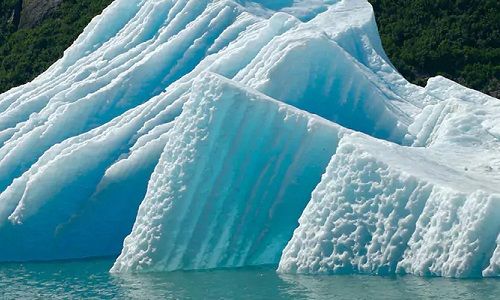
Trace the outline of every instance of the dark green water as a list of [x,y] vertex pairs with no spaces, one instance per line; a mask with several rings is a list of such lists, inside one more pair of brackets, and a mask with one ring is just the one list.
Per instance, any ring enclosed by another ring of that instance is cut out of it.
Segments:
[[500,279],[472,280],[458,280],[438,278],[421,278],[412,276],[390,277],[362,276],[315,276],[281,275],[276,273],[273,267],[252,268],[191,272],[179,272],[160,274],[136,275],[115,275],[107,273],[113,261],[109,259],[83,261],[43,263],[7,264],[0,265],[0,299],[184,299],[500,299]]

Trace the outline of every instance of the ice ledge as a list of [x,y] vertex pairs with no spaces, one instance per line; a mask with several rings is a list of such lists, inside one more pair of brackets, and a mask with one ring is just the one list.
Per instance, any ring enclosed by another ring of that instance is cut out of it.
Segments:
[[297,224],[297,220],[309,200],[310,194],[319,180],[341,136],[349,131],[319,117],[297,109],[215,74],[204,73],[194,82],[192,95],[167,136],[167,142],[160,160],[151,178],[145,199],[141,205],[132,233],[126,238],[122,252],[112,269],[113,272],[130,271],[169,271],[181,269],[199,269],[269,264],[276,264],[284,247]]
[[416,149],[398,146],[357,134],[353,134],[342,139],[337,150],[299,221],[299,226],[283,252],[278,271],[283,272],[317,274],[361,273],[374,274],[409,273],[428,276],[467,277],[498,276],[498,254],[494,254],[500,228],[500,194],[476,181],[462,176],[452,168],[447,167],[445,158],[435,154],[429,149]]

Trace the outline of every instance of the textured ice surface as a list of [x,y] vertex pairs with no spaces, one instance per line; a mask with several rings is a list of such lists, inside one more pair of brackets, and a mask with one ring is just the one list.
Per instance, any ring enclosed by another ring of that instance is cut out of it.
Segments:
[[122,254],[116,261],[113,271],[134,270],[162,270],[193,269],[278,263],[283,248],[289,239],[314,187],[317,183],[336,147],[337,142],[346,130],[335,124],[244,88],[216,75],[207,74],[201,76],[193,86],[193,91],[181,114],[168,134],[165,150],[151,178],[146,196],[141,206],[132,232],[125,241]]
[[280,263],[279,270],[285,272],[312,273],[349,273],[353,272],[383,274],[402,272],[424,275],[436,275],[458,277],[481,276],[481,272],[489,265],[496,242],[500,225],[500,185],[496,182],[485,182],[475,176],[468,176],[454,164],[448,164],[449,158],[446,154],[424,148],[406,148],[354,135],[343,138],[320,183],[312,194],[312,198],[300,219],[300,225],[284,251]]
[[282,272],[323,273],[355,272],[384,274],[397,272],[458,277],[499,276],[500,101],[440,77],[432,78],[425,89],[411,84],[396,71],[383,51],[371,6],[364,0],[117,0],[90,23],[61,59],[35,80],[0,95],[0,261],[17,261],[77,258],[120,254],[113,271],[152,271],[277,264]]
[[364,273],[387,274],[394,272],[457,277],[499,276],[498,240],[500,229],[500,138],[495,132],[500,114],[500,101],[460,86],[444,78],[439,77],[430,80],[425,90],[440,100],[436,105],[427,105],[409,128],[410,144],[416,147],[403,147],[358,135],[343,138],[320,183],[312,194],[312,198],[300,219],[300,224],[284,251],[278,269],[283,272],[316,273]]

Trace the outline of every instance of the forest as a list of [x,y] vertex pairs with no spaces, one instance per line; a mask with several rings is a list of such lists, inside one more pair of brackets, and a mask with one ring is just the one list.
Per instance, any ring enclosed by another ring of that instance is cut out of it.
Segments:
[[496,0],[369,0],[374,8],[381,37],[385,50],[393,63],[404,76],[411,81],[424,86],[428,78],[437,75],[442,75],[471,88],[483,91],[498,98],[500,93],[500,1]]

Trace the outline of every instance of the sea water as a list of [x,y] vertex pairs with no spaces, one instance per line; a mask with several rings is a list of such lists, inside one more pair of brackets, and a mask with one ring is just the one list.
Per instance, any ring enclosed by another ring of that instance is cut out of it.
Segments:
[[144,274],[112,274],[108,272],[114,259],[95,259],[68,262],[18,263],[0,264],[0,299],[177,299],[497,299],[500,294],[500,279],[465,280],[438,278],[423,278],[412,276],[401,276],[387,277],[352,275],[344,276],[319,276],[283,275],[275,272],[275,266],[248,268]]

